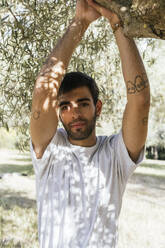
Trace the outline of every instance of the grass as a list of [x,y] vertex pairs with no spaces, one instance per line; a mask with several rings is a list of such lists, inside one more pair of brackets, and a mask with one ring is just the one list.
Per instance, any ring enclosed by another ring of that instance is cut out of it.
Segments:
[[163,203],[162,201],[162,205],[159,205],[159,200],[154,202],[152,201],[151,196],[144,197],[143,193],[137,193],[131,194],[127,191],[124,199],[120,222],[120,233],[119,248],[141,248],[139,247],[148,248],[157,248],[155,247],[164,248],[165,246],[165,231],[164,227],[165,221],[165,216]]
[[[27,174],[27,176],[35,175],[34,174],[32,163],[29,152],[25,153],[20,152],[17,150],[1,150],[0,155],[1,156],[0,163],[0,174],[9,173],[20,173]],[[8,157],[8,158],[6,161],[6,157]]]
[[37,234],[37,228],[36,213],[35,209],[30,208],[28,209],[23,208],[15,206],[14,208],[10,209],[5,209],[2,205],[0,208],[1,217],[0,218],[0,225],[1,229],[0,237],[1,235],[0,247],[12,248],[16,247],[27,248],[36,248],[38,247]]
[[120,222],[120,233],[119,248],[140,248],[138,247],[147,248],[165,248],[165,213],[164,209],[165,195],[165,161],[157,161],[147,160],[139,167],[137,169],[132,177],[129,182],[125,195],[122,208]]
[[0,173],[4,174],[5,173],[16,173],[27,174],[29,177],[29,175],[33,175],[34,173],[32,164],[30,163],[27,165],[14,165],[14,163],[11,167],[11,164],[3,163],[5,164],[1,164],[0,167]]
[[[5,150],[1,150],[0,155],[0,174],[2,175],[6,174],[5,178],[0,181],[0,248],[12,248],[16,247],[25,248],[38,248],[37,221],[37,216],[35,196],[33,193],[35,189],[34,180],[34,172],[32,166],[31,160],[28,153],[21,153],[17,151]],[[17,173],[26,175],[28,176],[18,176]]]
[[[164,209],[165,195],[165,162],[146,161],[139,167],[130,180],[123,200],[119,229],[119,248],[165,248],[165,213]],[[37,223],[37,217],[35,195],[35,183],[31,160],[28,153],[23,154],[16,151],[4,150],[0,152],[0,174],[8,173],[5,178],[0,180],[0,248],[38,248]],[[26,173],[28,176],[20,176],[12,173]]]
[[157,165],[150,163],[152,164],[144,163],[141,165],[141,167],[154,169],[155,170],[165,170],[165,164],[155,164]]

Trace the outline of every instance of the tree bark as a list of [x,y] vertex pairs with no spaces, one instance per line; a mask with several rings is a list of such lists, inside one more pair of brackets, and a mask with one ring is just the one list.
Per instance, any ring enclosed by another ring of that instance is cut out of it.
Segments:
[[120,17],[123,24],[124,29],[124,33],[128,36],[140,38],[154,38],[161,39],[165,40],[165,0],[95,0],[96,2],[105,7],[117,13],[119,17]]

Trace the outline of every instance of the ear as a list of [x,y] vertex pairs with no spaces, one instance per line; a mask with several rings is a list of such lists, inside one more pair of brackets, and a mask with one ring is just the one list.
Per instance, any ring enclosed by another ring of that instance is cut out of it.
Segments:
[[96,116],[99,117],[101,113],[102,108],[102,104],[101,100],[98,100],[96,104]]

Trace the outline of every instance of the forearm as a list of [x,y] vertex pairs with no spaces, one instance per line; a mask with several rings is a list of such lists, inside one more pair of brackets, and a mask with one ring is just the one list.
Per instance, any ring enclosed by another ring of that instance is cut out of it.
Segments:
[[110,24],[112,28],[115,32],[116,41],[119,49],[122,66],[123,74],[126,86],[127,92],[127,102],[123,117],[122,130],[124,142],[129,153],[133,161],[137,161],[141,150],[144,145],[146,140],[148,119],[150,99],[150,93],[149,84],[144,66],[137,48],[135,43],[133,39],[125,37],[123,30],[121,26],[120,19],[117,15],[109,10],[104,8],[99,5],[94,3],[92,0],[88,0],[91,6],[96,9],[99,13],[108,19]]
[[[66,70],[72,54],[82,37],[87,27],[81,22],[73,21],[68,28],[62,39],[58,43],[49,56],[46,62],[40,72],[36,81],[33,93],[32,107],[31,124],[31,136],[38,155],[40,156],[47,145],[50,141],[56,131],[57,126],[58,122],[58,117],[56,109],[57,103],[57,98],[58,90],[60,86],[61,82]],[[48,130],[45,132],[46,128]]]
[[[36,83],[38,85],[37,89],[40,85],[43,89],[43,85],[40,84],[43,83],[49,83],[50,81],[51,85],[54,81],[54,88],[55,86],[57,91],[60,86],[60,84],[61,80],[65,73],[72,55],[79,42],[81,41],[82,37],[88,26],[84,23],[82,21],[78,21],[74,19],[69,26],[63,37],[61,38],[49,56],[42,68],[40,72],[37,80]],[[46,87],[49,88],[53,88],[51,87]]]
[[136,45],[133,39],[131,38],[126,37],[123,33],[123,32],[122,28],[119,28],[115,33],[116,41],[119,49],[121,60],[124,79],[126,84],[128,101],[135,102],[136,104],[141,103],[149,102],[150,92],[149,84],[146,72],[140,55]]
[[115,33],[116,40],[119,50],[121,59],[123,74],[126,86],[127,92],[127,104],[124,111],[122,127],[123,134],[123,138],[128,151],[133,161],[137,161],[141,150],[145,143],[147,135],[148,124],[148,120],[150,101],[150,91],[149,84],[145,69],[141,58],[139,52],[133,39],[124,36],[122,28],[119,28]]
[[43,69],[45,69],[45,67],[51,67],[54,62],[54,59],[58,61],[62,62],[63,65],[65,69],[67,68],[68,64],[73,53],[78,44],[81,40],[83,35],[87,28],[87,25],[81,21],[76,20],[74,19],[69,26],[63,37],[60,40],[50,55]]
[[41,70],[37,78],[35,85],[33,94],[32,107],[31,123],[30,127],[32,140],[37,157],[41,158],[43,153],[56,131],[59,117],[57,109],[58,105],[57,97],[61,82],[65,73],[73,53],[78,44],[81,40],[84,33],[90,24],[94,21],[99,18],[100,15],[94,10],[91,9],[86,1],[87,0],[78,0],[76,4],[75,17],[62,38],[58,43],[49,56]]

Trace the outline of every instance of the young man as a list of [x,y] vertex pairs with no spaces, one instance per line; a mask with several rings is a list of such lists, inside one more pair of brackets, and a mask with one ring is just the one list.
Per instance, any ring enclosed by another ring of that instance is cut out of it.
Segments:
[[[78,0],[77,3],[75,17],[64,35],[50,55],[46,63],[43,67],[36,81],[33,96],[31,124],[31,152],[36,175],[38,214],[40,248],[96,248],[114,248],[117,244],[117,224],[122,202],[122,198],[128,178],[143,158],[145,141],[146,141],[150,96],[148,79],[141,59],[133,39],[125,37],[120,21],[117,15],[96,4],[92,1]],[[85,74],[78,72],[69,73],[65,75],[66,70],[72,54],[90,24],[102,15],[108,19],[114,32],[121,56],[122,66],[127,92],[127,102],[123,118],[122,129],[117,135],[96,137],[95,129],[96,119],[100,115],[102,104],[98,97],[99,93],[95,81]],[[63,124],[64,129],[57,129],[58,117]]]

